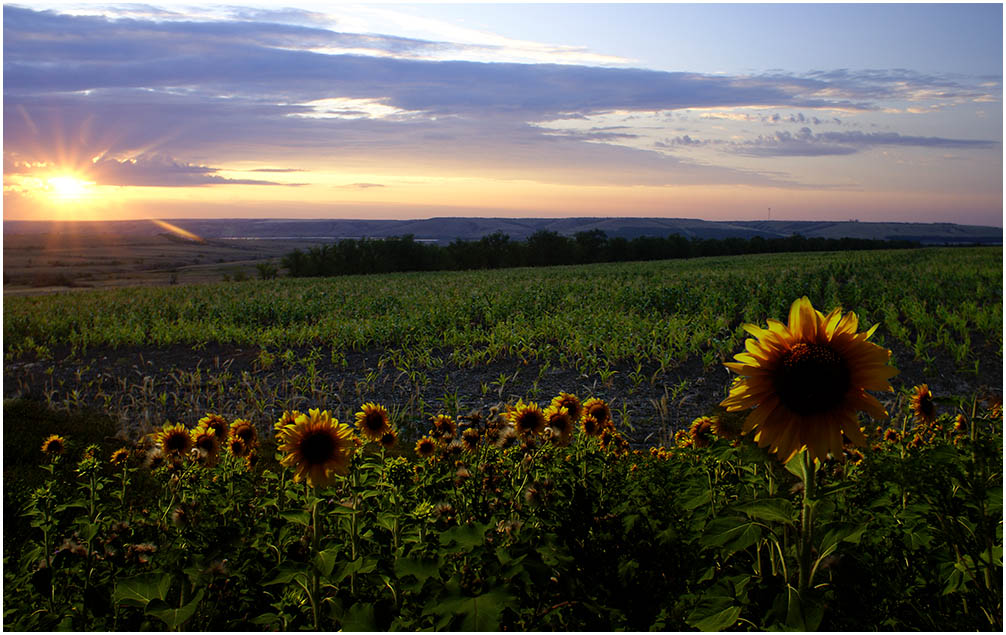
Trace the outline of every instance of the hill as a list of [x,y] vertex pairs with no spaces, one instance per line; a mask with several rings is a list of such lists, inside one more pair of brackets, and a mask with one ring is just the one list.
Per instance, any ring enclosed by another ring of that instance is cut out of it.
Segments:
[[[949,223],[914,223],[835,221],[714,221],[678,218],[516,218],[436,217],[419,220],[295,219],[179,219],[169,222],[204,239],[247,239],[331,241],[346,238],[379,238],[412,234],[417,240],[446,243],[456,239],[475,240],[495,232],[502,232],[514,240],[523,240],[537,231],[554,231],[563,235],[595,230],[603,231],[609,237],[667,236],[675,233],[687,238],[777,238],[800,234],[806,237],[839,238],[845,237],[884,240],[909,240],[927,244],[1002,244],[1003,228]],[[123,236],[152,236],[166,233],[163,225],[144,220],[123,221],[4,221],[3,228],[4,235],[62,235],[107,234]]]

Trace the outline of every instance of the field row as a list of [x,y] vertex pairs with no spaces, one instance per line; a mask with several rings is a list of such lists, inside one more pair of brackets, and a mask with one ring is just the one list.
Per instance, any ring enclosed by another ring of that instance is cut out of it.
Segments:
[[1002,251],[993,247],[879,252],[768,255],[477,272],[422,273],[298,280],[289,279],[10,298],[4,301],[4,347],[7,360],[68,347],[73,352],[99,347],[229,344],[260,347],[276,354],[290,347],[323,344],[338,351],[386,350],[398,368],[434,367],[431,349],[449,349],[453,365],[474,367],[501,358],[537,359],[594,373],[618,362],[653,363],[665,369],[696,355],[707,365],[732,356],[744,341],[743,322],[762,323],[769,317],[784,317],[792,300],[806,294],[821,311],[840,305],[858,314],[863,324],[879,322],[878,343],[898,341],[924,360],[941,348],[962,369],[981,361],[974,345],[987,343],[1002,354]]

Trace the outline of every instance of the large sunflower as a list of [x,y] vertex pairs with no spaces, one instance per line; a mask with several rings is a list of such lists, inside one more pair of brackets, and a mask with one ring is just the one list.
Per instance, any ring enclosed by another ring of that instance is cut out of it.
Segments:
[[910,403],[911,410],[917,423],[931,424],[936,418],[936,409],[932,394],[927,383],[914,387]]
[[583,412],[583,406],[580,401],[575,395],[564,392],[560,392],[560,394],[552,399],[551,404],[553,406],[566,408],[569,416],[573,422],[577,422]]
[[198,420],[197,425],[204,425],[213,430],[220,444],[224,444],[227,440],[229,432],[229,425],[226,419],[220,415],[212,413],[206,413],[206,416]]
[[568,446],[571,441],[574,424],[569,412],[565,406],[558,405],[554,402],[543,412],[548,426],[552,432],[551,439],[554,444],[558,446]]
[[609,406],[603,399],[597,398],[589,398],[583,405],[583,411],[584,415],[589,415],[594,417],[601,428],[608,427],[611,422],[611,411]]
[[203,424],[199,424],[191,433],[191,437],[194,447],[198,452],[199,457],[207,467],[212,467],[217,463],[220,447],[220,443],[215,434],[215,430]]
[[386,408],[378,404],[369,402],[362,405],[361,410],[355,414],[356,425],[360,432],[367,440],[379,442],[386,432],[391,429],[388,412]]
[[754,440],[762,447],[766,447],[784,463],[805,446],[813,458],[823,459],[830,453],[837,458],[842,454],[843,434],[856,445],[865,445],[866,440],[859,426],[857,411],[864,411],[874,418],[885,418],[887,413],[877,399],[865,391],[893,391],[888,379],[899,372],[887,364],[892,352],[866,341],[878,326],[857,334],[858,318],[851,312],[843,316],[838,308],[825,315],[814,309],[808,298],[804,297],[792,303],[788,326],[774,319],[768,319],[768,330],[749,324],[743,328],[757,338],[745,341],[746,352],[735,356],[736,361],[724,365],[741,376],[732,384],[729,395],[721,404],[730,412],[755,408],[745,419],[744,432],[754,432]]
[[250,421],[243,419],[237,419],[230,424],[228,438],[240,438],[245,444],[248,449],[254,448],[257,444],[257,431],[255,427]]
[[156,435],[156,443],[166,457],[180,457],[188,453],[192,447],[192,438],[184,425],[166,423],[161,430]]
[[528,403],[524,403],[522,399],[519,399],[516,405],[508,411],[507,416],[518,434],[524,437],[542,433],[547,423],[544,414],[538,405],[534,402]]
[[278,435],[279,451],[285,455],[281,460],[282,465],[295,468],[294,481],[299,482],[305,479],[310,487],[324,487],[333,483],[336,475],[344,475],[348,473],[355,446],[352,428],[333,419],[328,412],[310,408],[308,415],[301,414],[294,424],[283,428]]

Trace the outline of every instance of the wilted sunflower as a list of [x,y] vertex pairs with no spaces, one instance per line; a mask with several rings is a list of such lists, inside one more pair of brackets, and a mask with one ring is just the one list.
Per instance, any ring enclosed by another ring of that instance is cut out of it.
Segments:
[[554,444],[560,446],[568,446],[572,438],[573,426],[573,420],[565,406],[558,405],[554,402],[543,412],[548,426],[552,431],[551,439]]
[[534,402],[525,404],[522,399],[519,399],[516,405],[508,411],[507,415],[509,420],[519,435],[525,437],[541,433],[547,424],[544,414],[538,405]]
[[45,454],[51,457],[59,456],[65,451],[66,445],[65,439],[61,436],[57,434],[52,434],[44,440],[41,446],[41,451]]
[[390,429],[390,425],[388,412],[385,407],[371,402],[363,404],[360,411],[355,414],[356,425],[362,435],[367,439],[371,441],[379,441],[385,433]]
[[257,431],[255,427],[250,421],[243,419],[237,419],[230,424],[228,438],[232,439],[236,437],[241,439],[249,450],[253,449],[257,444]]
[[442,438],[453,439],[456,433],[457,427],[456,423],[449,415],[439,414],[432,418],[432,428],[434,433]]
[[476,428],[467,428],[462,435],[462,440],[467,450],[474,451],[478,448],[481,436],[479,432]]
[[192,442],[199,458],[206,466],[211,467],[217,463],[220,447],[220,443],[215,434],[215,430],[204,424],[200,424],[191,433]]
[[703,448],[708,446],[713,440],[713,432],[714,418],[707,416],[702,416],[694,420],[690,426],[689,431],[693,446],[697,448]]
[[788,326],[774,319],[768,319],[768,330],[749,324],[743,328],[757,338],[745,341],[746,352],[735,356],[736,362],[724,364],[742,377],[731,386],[729,396],[720,403],[730,412],[755,408],[745,420],[744,433],[754,432],[754,440],[785,462],[805,446],[813,458],[824,459],[829,452],[836,457],[841,455],[843,434],[856,445],[865,445],[866,440],[859,426],[857,411],[861,410],[878,419],[888,416],[880,402],[865,391],[893,391],[889,381],[898,371],[887,364],[892,352],[867,341],[878,326],[857,334],[858,319],[853,311],[843,316],[839,307],[825,315],[815,310],[808,298],[803,297],[792,303]]
[[415,449],[416,454],[421,458],[430,458],[434,453],[436,449],[436,441],[427,435],[416,442]]
[[584,408],[580,401],[575,395],[564,392],[560,392],[560,394],[552,399],[551,406],[565,407],[572,422],[577,422],[583,413]]
[[910,403],[910,407],[916,422],[921,423],[930,424],[936,419],[936,410],[932,395],[927,384],[924,384],[914,387]]
[[610,408],[606,402],[599,398],[591,398],[582,404],[585,417],[587,415],[594,417],[601,429],[608,426],[611,421],[611,413]]
[[286,455],[280,460],[283,466],[295,468],[294,481],[299,482],[305,479],[310,487],[324,487],[333,483],[336,475],[344,475],[348,473],[355,446],[354,437],[352,428],[333,419],[328,412],[311,409],[307,415],[300,415],[293,426],[287,427],[281,430],[278,451]]
[[210,413],[206,413],[206,416],[198,420],[197,425],[204,425],[213,430],[220,444],[224,444],[228,438],[230,426],[226,419],[218,414]]
[[188,453],[192,447],[192,439],[187,429],[181,424],[174,424],[166,423],[156,436],[156,443],[166,458],[178,458]]

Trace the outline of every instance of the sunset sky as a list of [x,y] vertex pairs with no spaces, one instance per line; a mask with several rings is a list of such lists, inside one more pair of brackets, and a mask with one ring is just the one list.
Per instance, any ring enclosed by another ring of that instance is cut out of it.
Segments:
[[152,1],[148,4],[33,2],[3,8],[3,83],[4,219],[113,219],[215,217],[352,218],[639,216],[742,220],[771,219],[952,222],[1002,226],[1003,213],[1002,4],[858,4],[424,4],[269,2],[202,5]]

